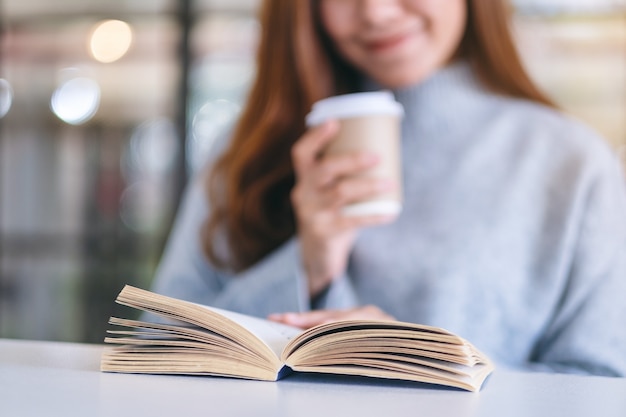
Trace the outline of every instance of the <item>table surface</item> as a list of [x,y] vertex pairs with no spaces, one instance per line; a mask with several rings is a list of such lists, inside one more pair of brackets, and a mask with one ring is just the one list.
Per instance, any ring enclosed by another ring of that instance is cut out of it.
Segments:
[[264,382],[212,377],[114,374],[99,372],[99,361],[103,346],[52,342],[23,341],[0,339],[0,416],[179,416],[204,414],[210,416],[308,416],[312,417],[343,416],[388,416],[401,415],[474,417],[479,416],[569,416],[626,416],[626,379],[515,372],[497,369],[486,382],[481,392],[474,393],[422,384],[365,378],[315,375],[292,375],[278,382]]

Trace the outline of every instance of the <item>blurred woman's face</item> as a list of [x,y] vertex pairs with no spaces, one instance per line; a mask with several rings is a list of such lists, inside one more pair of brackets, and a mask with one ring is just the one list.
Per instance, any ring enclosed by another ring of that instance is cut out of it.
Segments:
[[399,88],[420,82],[448,63],[456,51],[464,32],[467,14],[466,0],[320,0],[320,13],[323,27],[341,55],[350,63],[383,86],[390,88]]

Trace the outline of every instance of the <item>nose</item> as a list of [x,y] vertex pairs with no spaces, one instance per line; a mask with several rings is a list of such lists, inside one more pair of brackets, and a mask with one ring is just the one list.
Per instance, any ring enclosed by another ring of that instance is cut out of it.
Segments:
[[403,12],[402,0],[360,0],[360,17],[365,24],[376,27],[379,26],[383,26],[392,22]]

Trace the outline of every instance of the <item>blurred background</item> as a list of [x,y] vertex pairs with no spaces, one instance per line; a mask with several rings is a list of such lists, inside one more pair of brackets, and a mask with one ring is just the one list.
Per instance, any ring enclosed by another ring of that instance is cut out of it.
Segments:
[[[201,165],[214,140],[236,118],[254,71],[254,53],[258,32],[256,10],[259,0],[120,0],[108,2],[96,0],[0,0],[0,337],[89,342],[102,342],[108,317],[116,311],[112,301],[125,283],[149,287],[186,182]],[[626,159],[626,0],[515,0],[515,31],[525,63],[537,82],[563,109],[593,126],[622,157]]]

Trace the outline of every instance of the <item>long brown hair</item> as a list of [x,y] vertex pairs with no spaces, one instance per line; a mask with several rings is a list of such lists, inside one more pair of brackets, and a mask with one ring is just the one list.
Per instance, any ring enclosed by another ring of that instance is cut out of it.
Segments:
[[[290,154],[292,145],[305,131],[304,118],[314,102],[332,95],[354,91],[358,88],[359,74],[336,53],[320,26],[316,0],[264,0],[260,12],[261,33],[257,59],[257,73],[245,107],[233,133],[229,146],[210,171],[206,184],[212,211],[202,229],[202,241],[206,255],[216,266],[236,271],[243,270],[256,263],[295,234],[295,222],[289,194],[294,184],[294,172]],[[467,0],[468,20],[458,54],[469,61],[478,78],[495,93],[524,98],[551,106],[550,101],[537,89],[523,68],[510,32],[510,6],[506,0]],[[218,250],[218,234],[227,241],[226,252]]]

